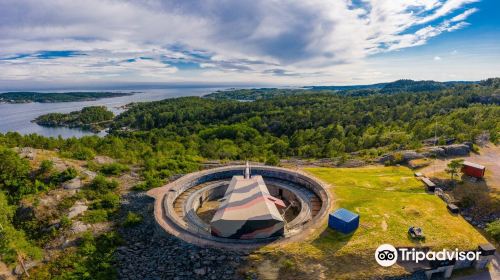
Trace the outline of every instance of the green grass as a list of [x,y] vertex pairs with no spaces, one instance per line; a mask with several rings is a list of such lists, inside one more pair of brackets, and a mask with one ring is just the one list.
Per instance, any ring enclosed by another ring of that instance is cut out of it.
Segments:
[[[360,279],[384,276],[399,275],[406,272],[400,267],[382,268],[376,264],[373,255],[376,248],[382,244],[387,243],[397,246],[429,246],[436,250],[443,248],[476,249],[478,244],[486,242],[485,238],[460,216],[451,215],[447,210],[445,203],[436,196],[426,193],[421,182],[414,178],[412,171],[405,167],[369,167],[365,168],[308,168],[304,170],[329,184],[335,209],[342,207],[360,214],[360,226],[354,233],[346,235],[327,228],[326,222],[312,239],[276,247],[271,246],[264,249],[269,251],[275,260],[283,258],[295,260],[306,271],[308,265],[320,265],[326,268],[326,275],[341,279]],[[418,226],[423,229],[426,239],[422,242],[413,241],[407,236],[408,226]],[[286,278],[291,275],[280,275]]]
[[[369,167],[367,168],[347,169],[311,168],[306,170],[331,185],[332,196],[335,201],[335,208],[342,207],[360,214],[360,227],[350,238],[348,249],[374,248],[383,243],[388,243],[398,246],[412,246],[421,245],[436,248],[445,248],[476,249],[478,244],[486,241],[478,232],[459,215],[451,215],[448,211],[444,202],[436,196],[426,193],[421,182],[414,178],[411,170],[404,167]],[[420,226],[424,231],[426,238],[422,243],[417,244],[408,237],[407,232],[409,226]],[[316,242],[323,243],[342,238],[342,236],[328,229],[326,234]]]

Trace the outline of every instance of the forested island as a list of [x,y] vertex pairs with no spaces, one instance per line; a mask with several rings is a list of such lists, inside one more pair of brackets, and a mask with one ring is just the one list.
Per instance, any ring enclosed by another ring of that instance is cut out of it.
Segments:
[[119,92],[5,92],[0,94],[0,103],[28,103],[32,102],[45,103],[68,102],[86,101],[90,101],[97,100],[103,98],[111,98],[115,97],[128,96],[135,93]]
[[243,101],[250,101],[262,99],[269,99],[287,95],[302,94],[307,93],[307,91],[300,89],[289,89],[267,88],[256,88],[254,89],[236,89],[222,90],[214,92],[204,96],[209,99],[214,99],[218,100],[225,99],[229,99]]
[[81,110],[68,113],[52,113],[41,115],[32,121],[43,126],[60,126],[76,128],[80,128],[86,130],[90,130],[94,132],[98,132],[109,126],[115,115],[104,106],[88,106],[90,107],[85,107]]
[[338,93],[353,96],[376,94],[388,94],[408,92],[408,93],[425,92],[431,92],[454,88],[466,85],[472,85],[479,82],[466,82],[462,81],[456,82],[417,81],[411,80],[398,80],[390,83],[380,83],[369,85],[337,86],[312,86],[299,89],[266,88],[244,89],[233,89],[217,91],[204,96],[210,99],[228,99],[244,101],[250,101],[264,99],[269,99],[279,97],[286,95],[292,95],[314,93]]

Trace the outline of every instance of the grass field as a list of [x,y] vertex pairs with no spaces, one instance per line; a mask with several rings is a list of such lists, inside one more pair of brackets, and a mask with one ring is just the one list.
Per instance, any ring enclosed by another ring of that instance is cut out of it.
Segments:
[[[414,178],[411,170],[404,167],[368,167],[366,168],[307,168],[306,171],[329,184],[334,202],[334,209],[343,207],[360,214],[360,227],[352,234],[345,235],[327,228],[326,224],[311,240],[277,247],[264,248],[265,255],[272,256],[281,267],[280,272],[281,277],[308,278],[330,278],[361,279],[400,274],[405,272],[402,267],[394,266],[388,269],[380,267],[375,261],[373,255],[376,248],[385,242],[396,246],[428,246],[434,249],[448,248],[475,249],[478,244],[486,242],[483,236],[470,225],[460,216],[451,215],[447,210],[445,203],[435,196],[425,193],[422,183]],[[408,226],[418,226],[423,229],[426,237],[425,241],[420,243],[412,241],[407,234]]]

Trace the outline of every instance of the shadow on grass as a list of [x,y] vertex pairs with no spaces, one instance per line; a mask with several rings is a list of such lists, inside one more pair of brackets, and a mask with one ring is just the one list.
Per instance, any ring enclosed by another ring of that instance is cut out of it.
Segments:
[[337,231],[331,229],[327,227],[311,244],[317,248],[323,250],[327,249],[329,253],[334,253],[342,248],[349,243],[355,232],[355,231],[348,234],[344,234]]

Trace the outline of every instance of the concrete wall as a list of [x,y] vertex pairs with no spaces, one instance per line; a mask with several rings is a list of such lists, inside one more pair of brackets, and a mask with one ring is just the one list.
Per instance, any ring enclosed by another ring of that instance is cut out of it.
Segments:
[[[155,211],[156,220],[164,219],[168,227],[163,226],[164,230],[176,231],[175,235],[179,235],[179,232],[190,233],[203,238],[218,242],[228,242],[228,240],[221,238],[217,238],[200,233],[198,227],[194,228],[183,219],[177,215],[173,207],[175,199],[184,192],[190,188],[204,183],[221,180],[227,180],[231,178],[235,175],[242,175],[245,168],[244,164],[239,166],[230,166],[205,170],[189,174],[161,188],[161,192],[152,191],[159,200],[163,196],[161,204],[155,204],[155,208],[159,205],[163,207],[161,216],[159,216],[160,211]],[[252,166],[251,171],[252,175],[260,175],[265,178],[276,179],[286,181],[299,185],[309,190],[319,197],[322,202],[321,210],[309,222],[302,224],[293,234],[297,233],[305,227],[319,222],[325,218],[330,207],[330,195],[326,187],[309,175],[301,172],[282,168],[267,166]],[[244,242],[239,239],[239,243]],[[266,243],[266,240],[261,241]]]

